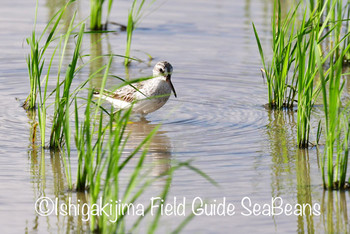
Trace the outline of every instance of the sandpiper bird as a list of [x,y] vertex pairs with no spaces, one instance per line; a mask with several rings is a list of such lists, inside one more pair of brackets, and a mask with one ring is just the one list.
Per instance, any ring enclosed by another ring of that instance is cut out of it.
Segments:
[[120,109],[125,109],[130,107],[133,102],[134,104],[132,112],[136,114],[146,115],[147,114],[155,111],[162,107],[168,100],[171,94],[171,91],[173,91],[175,97],[177,97],[174,87],[171,81],[171,76],[173,68],[169,62],[163,61],[156,64],[153,70],[153,78],[146,80],[133,84],[134,88],[130,85],[125,86],[119,89],[114,92],[108,92],[107,90],[103,93],[96,92],[93,94],[97,97],[100,97],[111,103],[115,108]]

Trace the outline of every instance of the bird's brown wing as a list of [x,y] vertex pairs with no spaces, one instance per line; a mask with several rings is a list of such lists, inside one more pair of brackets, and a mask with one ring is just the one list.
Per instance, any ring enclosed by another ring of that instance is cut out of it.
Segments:
[[143,82],[139,82],[139,83],[132,85],[128,85],[124,86],[113,93],[111,97],[113,98],[122,100],[127,102],[131,102],[135,101],[135,94],[144,86]]

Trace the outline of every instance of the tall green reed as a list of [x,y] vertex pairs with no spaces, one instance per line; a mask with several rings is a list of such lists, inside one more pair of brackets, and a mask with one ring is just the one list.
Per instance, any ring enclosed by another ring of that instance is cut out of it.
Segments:
[[[343,6],[342,1],[325,2],[328,12],[325,21],[329,20],[329,29],[326,35],[328,36],[329,50],[328,54],[322,50],[320,46],[315,50],[316,54],[318,69],[321,81],[321,87],[323,98],[323,102],[325,117],[325,125],[326,143],[325,152],[322,161],[321,168],[324,188],[335,189],[342,189],[345,187],[346,179],[348,156],[349,130],[349,125],[348,110],[342,106],[341,100],[341,96],[343,89],[345,80],[342,80],[342,75],[343,63],[345,55],[349,51],[350,45],[343,44],[349,37],[348,33],[342,36],[342,26],[343,22],[342,15]],[[328,60],[328,68],[324,73],[324,65]],[[336,155],[335,164],[334,161],[334,155]]]
[[[310,123],[312,109],[320,91],[319,84],[315,89],[315,78],[317,74],[315,54],[314,50],[316,45],[317,45],[323,41],[319,40],[319,36],[322,32],[320,28],[322,13],[322,6],[318,5],[314,6],[311,4],[310,12],[308,14],[307,9],[304,12],[302,20],[298,28],[297,38],[296,41],[297,51],[295,59],[295,65],[297,76],[298,105],[297,120],[297,140],[299,148],[307,148],[310,143],[309,139],[311,126]],[[320,126],[317,131],[316,145],[318,144],[319,138]],[[320,4],[320,2],[316,3]]]
[[[27,59],[28,69],[30,81],[30,86],[31,88],[30,93],[23,106],[28,109],[38,108],[38,122],[41,139],[41,146],[45,148],[46,132],[46,112],[49,105],[47,105],[47,101],[50,95],[47,94],[48,90],[48,83],[52,66],[61,42],[60,41],[53,51],[47,67],[45,67],[45,55],[48,48],[56,41],[58,36],[61,31],[60,23],[64,14],[69,6],[75,0],[71,0],[66,3],[50,20],[44,29],[39,38],[36,37],[35,27],[38,7],[38,1],[36,7],[34,29],[30,38],[27,38],[27,42],[30,46],[31,50],[30,54]],[[42,46],[40,44],[48,31],[48,35],[45,42]],[[42,79],[42,75],[46,72],[46,75]],[[42,87],[43,83],[45,87]]]
[[[148,148],[153,136],[157,131],[160,125],[156,127],[127,155],[125,155],[125,148],[128,141],[130,140],[126,130],[133,107],[123,111],[114,111],[112,108],[107,117],[107,124],[104,124],[105,120],[104,116],[107,111],[101,107],[102,102],[101,97],[96,101],[93,101],[93,92],[90,92],[87,101],[84,114],[83,123],[79,123],[79,114],[77,102],[75,100],[75,140],[78,153],[77,190],[82,191],[88,190],[90,199],[90,205],[97,204],[100,198],[102,206],[109,205],[111,201],[117,201],[121,204],[136,204],[137,200],[147,191],[154,182],[162,178],[166,177],[166,182],[161,192],[158,196],[165,202],[169,193],[170,187],[174,172],[181,168],[185,167],[197,173],[215,185],[215,183],[210,177],[198,169],[190,165],[190,162],[176,163],[167,171],[158,176],[144,180],[145,160],[148,152]],[[103,214],[100,217],[92,216],[90,220],[90,230],[103,233],[113,233],[120,232],[125,233],[125,222],[129,212],[130,206],[126,206],[118,210],[113,209],[113,213]],[[153,233],[159,225],[160,215],[160,207],[156,213],[149,227],[149,233]],[[122,182],[125,186],[121,184],[122,175],[126,172],[125,168],[133,161],[136,160],[136,164],[131,170],[130,180]],[[135,230],[143,219],[150,213],[151,208],[149,205],[142,216],[132,224],[131,230]],[[106,67],[105,74],[102,83],[101,90],[103,90],[111,63],[111,59]],[[188,216],[175,230],[181,230],[194,216]],[[112,223],[110,220],[116,220]]]
[[[126,67],[130,62],[130,54],[131,44],[133,32],[137,26],[137,25],[142,18],[143,14],[143,9],[145,5],[146,0],[141,0],[139,4],[137,4],[138,0],[133,0],[131,8],[129,12],[128,17],[127,30],[126,28],[127,34],[127,40],[124,64]],[[148,6],[152,5],[155,1],[156,0],[152,0],[149,4]]]
[[[42,137],[42,145],[45,145],[45,137],[47,101],[50,96],[55,95],[53,124],[51,129],[50,142],[50,148],[60,150],[69,189],[73,189],[71,166],[72,141],[71,137],[72,131],[70,124],[70,111],[71,105],[74,101],[75,127],[75,141],[78,154],[78,165],[76,189],[80,191],[88,191],[91,204],[96,204],[100,195],[104,205],[112,199],[116,201],[120,200],[124,203],[133,203],[157,180],[166,176],[166,183],[159,197],[165,201],[169,193],[173,174],[178,169],[185,167],[197,173],[214,184],[212,179],[198,169],[191,166],[189,162],[178,163],[171,167],[168,172],[157,177],[148,179],[142,184],[139,179],[144,168],[144,163],[147,153],[148,145],[159,126],[152,130],[148,136],[126,157],[122,157],[128,138],[125,130],[131,114],[132,108],[122,112],[110,111],[108,124],[104,125],[104,113],[108,113],[102,106],[103,101],[101,97],[97,101],[93,101],[93,94],[91,90],[87,99],[83,122],[80,122],[77,100],[77,96],[90,78],[105,68],[105,72],[99,93],[103,92],[112,62],[112,55],[107,65],[99,69],[77,88],[72,92],[72,82],[77,72],[82,68],[77,66],[80,56],[80,52],[85,26],[84,22],[74,26],[75,14],[72,19],[66,33],[57,37],[57,28],[63,13],[63,9],[57,13],[59,18],[54,25],[43,51],[44,52],[53,40],[59,38],[60,40],[52,55],[46,77],[44,90],[42,93],[40,77],[44,69],[43,54],[33,61],[32,56],[28,64],[33,64],[37,80],[35,84],[38,90],[35,94],[39,94],[39,124]],[[119,221],[115,224],[108,221],[109,217],[104,216],[100,217],[92,216],[90,222],[91,231],[95,231],[107,233],[118,231],[125,232],[125,221],[127,210],[124,209],[123,214],[113,214]],[[60,81],[67,44],[74,32],[79,26],[74,53],[71,61],[66,70],[65,79]],[[52,64],[58,51],[60,58],[58,69],[56,88],[48,96],[48,82]],[[123,194],[120,185],[120,176],[129,162],[136,159],[138,164],[134,168]],[[160,207],[149,228],[149,232],[153,233],[160,224]],[[180,231],[194,216],[187,217],[174,231]],[[147,77],[124,83],[123,85],[130,85],[135,82],[151,78]],[[140,217],[132,226],[132,231],[136,228],[144,217]],[[39,50],[39,44],[32,43],[35,56]],[[34,32],[31,42],[36,41]],[[141,5],[136,15],[140,16]],[[150,210],[150,206],[146,210],[146,215]]]
[[[297,88],[298,92],[297,130],[297,139],[299,148],[305,148],[309,146],[310,127],[311,111],[315,101],[314,84],[314,79],[317,73],[315,69],[316,65],[314,50],[316,41],[314,32],[310,33],[308,40],[303,33],[299,31],[297,45],[296,64],[298,64],[298,84]],[[304,28],[305,24],[305,16],[301,28],[305,29]]]
[[[316,89],[314,80],[317,74],[315,54],[314,49],[315,45],[321,45],[325,47],[324,51],[325,55],[322,64],[337,57],[345,47],[339,45],[341,34],[342,10],[343,8],[342,1],[310,1],[310,11],[305,10],[300,23],[299,20],[298,10],[300,3],[288,13],[284,20],[281,19],[280,1],[275,1],[272,19],[272,49],[273,54],[272,61],[270,66],[266,66],[265,59],[259,36],[253,23],[253,27],[260,54],[264,69],[263,70],[267,80],[269,107],[274,109],[293,108],[293,103],[297,93],[298,112],[297,137],[298,144],[301,149],[309,146],[310,126],[310,121],[313,105],[320,91],[320,84],[318,83]],[[318,142],[320,129],[318,129],[317,140]],[[344,38],[342,43],[346,43],[346,38]]]
[[[150,187],[154,182],[162,178],[166,177],[166,182],[159,197],[165,201],[169,193],[171,183],[174,172],[181,168],[185,167],[197,173],[215,185],[215,183],[210,177],[198,169],[190,165],[190,162],[176,163],[166,172],[158,176],[147,179],[141,179],[141,174],[144,178],[145,162],[148,151],[148,147],[154,135],[157,131],[160,125],[156,127],[129,153],[125,155],[125,148],[128,141],[130,140],[126,130],[132,110],[132,107],[123,111],[116,111],[112,108],[110,112],[102,107],[103,101],[101,96],[95,101],[92,90],[90,90],[85,107],[84,115],[81,122],[79,115],[78,105],[75,97],[75,140],[78,156],[77,180],[76,187],[77,191],[88,191],[91,205],[96,204],[100,198],[103,206],[109,205],[111,201],[117,201],[121,204],[134,204]],[[97,232],[104,233],[126,232],[125,227],[129,206],[125,206],[120,212],[113,210],[112,214],[104,214],[98,217],[92,216],[90,220],[90,229]],[[112,64],[112,55],[106,66],[100,89],[101,94],[104,90],[107,78],[116,76],[109,75],[109,71]],[[120,179],[126,171],[125,169],[132,161],[136,161],[136,165],[132,168],[129,180],[122,183],[127,185],[122,187]],[[157,229],[160,220],[160,210],[158,210],[149,228],[151,234]],[[150,213],[150,205],[145,211],[145,216],[142,216],[132,225],[131,230],[135,230],[146,215]],[[189,216],[180,224],[176,230],[181,230],[194,216]],[[142,78],[131,81],[138,82],[147,78]],[[122,85],[132,85],[131,82],[124,82]],[[107,112],[107,124],[104,118]],[[111,223],[110,220],[117,220]]]
[[[145,161],[152,138],[157,131],[160,125],[154,128],[132,152],[123,160],[123,152],[126,144],[129,139],[125,135],[125,131],[131,111],[131,107],[125,114],[118,112],[110,119],[109,126],[109,135],[107,144],[106,163],[104,182],[101,193],[96,186],[95,196],[101,196],[103,205],[109,204],[112,201],[118,201],[122,204],[129,204],[118,211],[114,211],[111,216],[103,215],[99,219],[94,230],[98,230],[103,233],[119,233],[132,232],[137,229],[141,222],[145,217],[150,216],[152,206],[149,204],[142,215],[132,225],[130,230],[126,230],[126,222],[129,212],[133,213],[133,208],[128,205],[135,205],[146,191],[150,189],[153,183],[161,179],[165,178],[165,183],[160,194],[153,194],[152,197],[159,197],[159,201],[165,202],[167,200],[173,178],[175,172],[184,167],[200,175],[216,186],[215,181],[198,169],[190,165],[190,162],[175,163],[167,171],[155,177],[151,177],[148,179],[144,179]],[[132,160],[137,160],[136,166],[132,170],[132,172],[125,188],[121,184],[120,178],[124,172],[124,169]],[[149,223],[148,233],[154,233],[159,226],[161,215],[161,209],[160,206],[156,209],[153,220]],[[184,220],[175,230],[180,231],[194,216],[187,216]],[[116,220],[115,223],[109,221]]]
[[[200,175],[216,186],[215,181],[198,169],[189,164],[190,162],[173,163],[169,170],[155,177],[150,176],[145,180],[145,160],[148,154],[148,148],[153,136],[157,131],[160,125],[156,127],[127,155],[125,155],[125,149],[127,142],[131,140],[127,134],[126,129],[128,124],[132,109],[114,112],[112,108],[107,118],[108,120],[106,126],[103,116],[107,112],[99,108],[98,102],[92,105],[92,92],[90,92],[87,103],[82,124],[79,124],[79,118],[77,102],[75,102],[75,110],[76,132],[75,138],[78,154],[77,191],[83,191],[88,190],[91,205],[96,204],[100,201],[103,206],[109,206],[113,201],[117,201],[122,208],[114,209],[110,212],[101,214],[103,216],[91,216],[90,223],[90,230],[101,233],[118,233],[133,232],[148,215],[150,217],[151,205],[148,205],[141,216],[132,224],[128,232],[125,223],[127,219],[129,212],[134,212],[131,206],[135,205],[145,192],[150,189],[153,183],[163,178],[166,178],[166,182],[160,193],[151,195],[160,198],[160,200],[166,201],[169,194],[174,173],[181,168],[187,168]],[[154,233],[159,225],[162,211],[158,208],[149,226],[149,233]],[[136,165],[131,169],[130,178],[126,181],[121,181],[125,173],[129,173],[125,169],[132,161],[136,161]],[[194,216],[185,217],[185,219],[175,230],[180,231]],[[98,115],[96,119],[93,118],[97,110]],[[95,108],[95,112],[91,107],[90,104]]]
[[[321,87],[323,99],[323,103],[325,118],[325,126],[326,142],[325,151],[321,163],[322,176],[324,188],[333,189],[344,189],[346,186],[346,178],[348,157],[349,133],[349,125],[348,108],[343,106],[341,102],[341,97],[345,81],[342,77],[343,64],[345,56],[349,52],[350,45],[344,43],[349,37],[349,33],[344,34],[342,31],[343,23],[342,12],[344,8],[342,0],[337,1],[326,1],[322,11],[326,11],[325,18],[322,28],[325,29],[327,24],[328,28],[323,35],[320,33],[319,38],[326,38],[328,47],[323,50],[321,44],[315,48],[315,52],[319,74],[321,82]],[[325,71],[325,67],[330,67]],[[334,154],[336,156],[334,162]]]
[[273,55],[271,65],[266,65],[263,49],[256,29],[253,22],[253,27],[255,36],[263,65],[263,72],[266,78],[268,89],[268,104],[270,108],[278,109],[287,108],[293,108],[293,104],[296,93],[296,80],[294,74],[291,78],[289,73],[293,65],[295,59],[296,47],[294,41],[295,34],[294,33],[295,17],[299,4],[292,12],[291,10],[283,21],[281,17],[281,6],[279,1],[275,1],[274,6],[272,20],[272,49]]
[[[76,43],[76,45],[72,59],[66,71],[65,78],[63,82],[63,86],[62,97],[61,94],[61,86],[59,74],[58,74],[55,92],[55,104],[54,106],[55,110],[52,128],[51,127],[50,144],[50,148],[60,148],[63,144],[64,140],[65,126],[64,128],[65,119],[68,115],[65,113],[69,111],[71,91],[71,85],[76,72],[77,66],[78,61],[80,57],[80,50],[82,42],[85,24],[81,24]],[[64,53],[70,37],[73,30],[74,29],[73,24],[75,17],[73,17],[67,33],[65,36],[63,48],[63,53]],[[61,66],[63,59],[64,55],[61,55]]]
[[[85,114],[84,113],[85,119],[81,126],[79,126],[79,121],[77,105],[75,105],[75,123],[76,135],[75,139],[76,145],[78,152],[78,161],[77,184],[77,190],[82,191],[91,186],[92,181],[94,181],[94,175],[96,170],[101,166],[100,162],[101,156],[101,149],[103,142],[104,131],[105,131],[102,127],[102,112],[98,120],[98,115],[102,102],[101,96],[96,104],[95,112],[91,120],[91,107],[93,95],[93,91],[90,91],[87,101],[86,105]],[[106,67],[105,66],[105,71],[101,86],[101,90],[105,90],[104,89],[109,72],[112,61],[112,57],[110,57],[109,61]],[[98,132],[97,140],[95,144],[93,144],[93,140],[96,124],[98,128],[97,134]]]
[[[41,79],[44,67],[45,61],[45,53],[50,44],[54,41],[57,31],[59,23],[61,20],[64,13],[69,5],[76,0],[71,0],[54,15],[46,26],[38,38],[35,30],[36,30],[37,19],[38,7],[38,1],[36,2],[34,26],[31,36],[26,39],[27,44],[30,46],[30,53],[27,58],[27,62],[30,84],[30,93],[23,105],[27,109],[33,109],[36,107],[36,103],[38,94],[41,89]],[[40,45],[43,39],[50,27],[52,27],[43,46]]]
[[[342,69],[344,50],[339,58],[336,61],[330,60],[330,67],[325,73],[321,62],[322,58],[320,50],[317,47],[316,51],[316,55],[318,67],[322,84],[323,103],[324,107],[325,119],[326,145],[325,152],[322,161],[321,166],[323,183],[325,188],[334,189],[340,189],[344,188],[347,169],[349,136],[349,120],[347,110],[342,108],[341,101],[341,95],[344,85],[344,81],[342,81]],[[334,164],[334,155],[336,155],[336,160]],[[327,85],[329,86],[327,91]]]
[[102,23],[103,5],[105,1],[106,0],[90,0],[90,28],[93,30],[98,30],[107,29],[108,22],[112,6],[113,0],[108,0],[108,4],[106,22],[104,26]]
[[[331,3],[330,1],[318,1],[316,6],[310,9],[309,15],[307,16],[307,11],[305,11],[298,35],[297,42],[296,66],[298,69],[298,131],[298,144],[300,148],[308,147],[309,143],[311,111],[320,91],[320,82],[315,89],[314,79],[317,74],[318,70],[314,69],[317,65],[315,54],[315,46],[321,47],[328,44],[331,45],[324,50],[325,57],[321,62],[324,66],[329,60],[333,60],[334,56],[338,57],[341,50],[340,38],[341,34],[340,25],[341,27],[341,12],[342,6],[341,1],[335,1]],[[317,144],[319,138],[320,128],[320,123],[317,132]],[[334,20],[336,15],[338,16],[338,21]],[[306,21],[306,17],[309,19]]]
[[[346,32],[349,33],[350,33],[350,2],[348,2],[345,7],[344,9],[343,18],[346,19],[344,27]],[[345,53],[344,58],[344,62],[349,63],[350,63],[350,52],[349,50]],[[344,40],[343,47],[344,48],[346,48],[350,43],[350,37],[348,37]]]

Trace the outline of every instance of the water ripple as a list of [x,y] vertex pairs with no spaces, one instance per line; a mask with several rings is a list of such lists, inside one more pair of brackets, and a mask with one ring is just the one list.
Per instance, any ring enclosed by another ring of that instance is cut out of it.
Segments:
[[237,104],[230,100],[225,99],[212,101],[209,99],[201,102],[188,100],[177,101],[176,104],[181,106],[181,112],[163,124],[166,125],[167,131],[174,135],[173,140],[180,142],[186,142],[189,151],[200,148],[209,151],[214,151],[217,153],[230,153],[245,152],[249,153],[259,140],[259,133],[257,130],[263,128],[266,124],[266,112],[262,106],[256,105],[246,105],[239,103]]

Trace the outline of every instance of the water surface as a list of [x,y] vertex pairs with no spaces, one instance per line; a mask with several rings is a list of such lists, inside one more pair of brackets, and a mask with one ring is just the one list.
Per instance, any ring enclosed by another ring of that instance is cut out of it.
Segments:
[[[145,63],[133,63],[127,71],[118,58],[113,61],[112,74],[132,78],[150,75],[153,65],[160,60],[168,60],[174,66],[173,82],[179,98],[171,97],[170,101],[160,110],[147,116],[146,120],[129,125],[128,130],[131,134],[128,151],[138,144],[158,123],[163,124],[150,145],[150,151],[146,161],[153,168],[150,176],[158,175],[167,170],[176,161],[193,160],[193,164],[212,177],[220,186],[216,187],[191,171],[184,169],[177,172],[172,183],[169,199],[185,197],[189,204],[197,196],[217,204],[225,199],[237,206],[237,214],[233,216],[198,216],[184,229],[185,233],[209,233],[238,231],[267,233],[276,232],[343,232],[349,231],[348,214],[350,209],[348,192],[327,192],[323,190],[318,160],[324,149],[297,150],[296,145],[296,112],[272,112],[264,108],[267,101],[267,91],[260,72],[261,63],[252,29],[251,22],[255,23],[264,47],[269,49],[270,43],[269,29],[273,1],[259,0],[184,1],[164,1],[161,7],[143,19],[134,34],[132,45],[132,55],[147,60],[146,52],[154,57],[149,66]],[[0,189],[0,224],[4,233],[51,233],[87,230],[88,225],[75,217],[53,216],[41,217],[33,210],[36,199],[42,196],[57,197],[61,199],[85,200],[84,195],[68,192],[60,155],[40,150],[32,145],[30,138],[34,119],[20,107],[29,91],[29,86],[25,60],[28,49],[24,39],[31,34],[36,3],[29,1],[14,2],[5,0],[0,10],[0,50],[1,110],[0,115]],[[319,216],[278,215],[274,216],[253,215],[247,216],[239,214],[246,211],[240,204],[244,197],[249,197],[252,202],[262,205],[271,203],[272,198],[281,197],[286,204],[320,204],[321,212]],[[115,33],[99,35],[84,35],[83,52],[95,56],[109,53],[124,54],[126,34],[119,31]],[[39,1],[38,29],[42,30],[50,18],[62,5],[64,1]],[[125,24],[130,1],[116,1],[111,16],[111,21]],[[74,81],[76,85],[83,81],[95,70],[107,62],[107,57],[87,66]],[[183,218],[163,215],[159,233],[172,231]],[[78,10],[78,20],[87,17],[89,1],[80,1],[72,8]],[[165,181],[159,181],[152,189],[156,191],[160,190]],[[119,83],[111,78],[107,85],[112,88]],[[74,44],[70,43],[67,57],[73,53]],[[145,203],[152,194],[149,190],[143,198]],[[90,83],[97,87],[100,81],[97,77]],[[76,161],[72,160],[72,170],[77,169]],[[287,1],[283,7],[285,12],[290,8]],[[56,83],[53,79],[49,87],[54,87]]]

